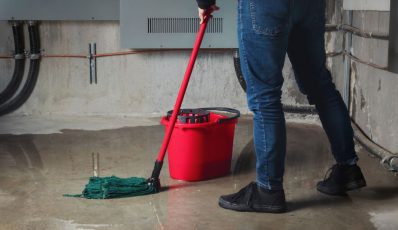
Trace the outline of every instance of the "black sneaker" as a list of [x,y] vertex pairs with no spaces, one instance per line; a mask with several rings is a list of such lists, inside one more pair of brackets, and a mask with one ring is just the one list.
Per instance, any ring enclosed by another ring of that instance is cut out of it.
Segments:
[[233,194],[221,196],[219,199],[219,206],[223,208],[237,211],[254,212],[279,213],[286,212],[286,206],[284,190],[268,190],[264,188],[259,187],[256,182],[251,182],[250,184],[243,188],[238,192]]
[[366,182],[360,168],[356,165],[346,165],[336,164],[331,168],[329,169],[325,176],[324,180],[317,183],[317,190],[323,193],[330,195],[345,195],[347,191],[354,190],[366,186]]

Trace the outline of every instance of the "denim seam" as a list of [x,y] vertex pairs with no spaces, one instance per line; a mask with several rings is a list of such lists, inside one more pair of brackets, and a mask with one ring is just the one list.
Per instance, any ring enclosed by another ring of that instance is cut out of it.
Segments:
[[261,182],[257,179],[256,181],[258,185],[259,183],[260,187],[263,187],[267,189],[271,190],[271,186],[270,188],[269,184],[267,185]]
[[249,1],[249,6],[251,21],[252,24],[251,25],[253,30],[255,34],[263,35],[272,37],[280,34],[283,32],[283,28],[286,28],[286,25],[279,25],[272,29],[270,28],[261,28],[261,26],[258,26],[257,23],[255,12],[256,7],[252,0]]
[[254,10],[255,8],[254,3],[251,1],[249,1],[250,14],[251,18],[252,26],[253,30],[257,31],[256,30],[256,19]]
[[[246,67],[248,66],[247,56],[246,54],[246,50],[244,46],[243,45],[243,37],[242,33],[243,27],[241,24],[242,24],[242,14],[244,14],[240,11],[242,11],[242,1],[239,1],[239,17],[240,21],[238,27],[239,25],[240,34],[239,38],[239,42],[241,45],[240,50],[241,56]],[[252,83],[252,79],[250,77],[252,76],[247,76],[247,85],[250,86],[250,91],[252,92],[254,91],[254,87]]]
[[[266,139],[267,141],[266,132],[267,132],[266,129],[263,116],[261,109],[259,109],[259,110],[261,121],[263,133],[262,134],[263,140],[263,144],[264,152],[267,153],[267,146]],[[268,173],[269,167],[269,160],[267,159],[265,159],[265,163],[266,169],[262,169],[260,170],[265,170],[267,172],[267,176],[266,178],[268,186],[270,187],[269,172]],[[256,104],[258,104],[258,100],[257,102],[256,100]],[[255,99],[257,100],[257,98]]]
[[283,186],[272,186],[269,184],[267,185],[257,180],[256,179],[256,183],[261,187],[271,190],[283,190]]
[[356,163],[359,159],[355,152],[354,153],[354,157],[350,157],[346,159],[340,159],[336,160],[337,163],[342,164],[347,164],[347,162],[351,163],[355,162]]

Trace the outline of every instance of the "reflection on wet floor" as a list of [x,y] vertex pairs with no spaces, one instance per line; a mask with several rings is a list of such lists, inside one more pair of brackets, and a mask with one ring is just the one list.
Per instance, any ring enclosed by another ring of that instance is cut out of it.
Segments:
[[255,159],[252,136],[252,122],[248,119],[241,119],[236,131],[231,176],[193,183],[173,180],[169,178],[167,161],[163,168],[161,179],[164,190],[158,194],[140,197],[109,200],[88,200],[62,197],[62,193],[79,193],[92,173],[92,152],[98,152],[100,156],[100,175],[105,176],[110,175],[147,177],[151,172],[163,135],[163,126],[134,127],[99,131],[65,130],[59,134],[35,135],[0,135],[0,229],[244,229],[324,229],[398,229],[398,222],[395,217],[398,216],[398,178],[384,169],[376,160],[369,157],[364,150],[359,150],[360,163],[369,186],[359,191],[350,192],[346,197],[331,197],[318,193],[315,188],[316,182],[322,178],[327,170],[333,163],[326,137],[322,129],[318,125],[288,123],[288,138],[285,183],[285,188],[290,212],[283,214],[238,213],[218,208],[217,201],[220,195],[235,192],[255,178]]

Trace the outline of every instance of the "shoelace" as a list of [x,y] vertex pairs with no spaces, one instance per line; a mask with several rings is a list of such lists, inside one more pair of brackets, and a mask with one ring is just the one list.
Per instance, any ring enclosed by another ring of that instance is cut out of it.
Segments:
[[245,194],[249,193],[249,199],[251,199],[252,193],[253,188],[252,188],[254,183],[252,182],[242,189],[237,193],[236,194],[233,198],[234,201],[237,201],[244,196],[245,196]]
[[248,196],[247,205],[252,208],[252,203],[253,205],[252,199],[254,194],[254,190],[257,189],[257,186],[255,182],[252,182],[248,187],[249,191],[247,192],[249,193]]
[[324,177],[323,181],[328,181],[334,173],[335,171],[339,165],[337,164],[334,165],[330,168],[329,168]]

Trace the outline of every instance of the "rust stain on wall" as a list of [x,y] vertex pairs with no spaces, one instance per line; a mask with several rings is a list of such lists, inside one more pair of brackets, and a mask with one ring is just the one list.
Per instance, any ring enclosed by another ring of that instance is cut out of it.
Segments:
[[357,92],[356,88],[357,74],[357,68],[355,63],[353,62],[352,61],[351,68],[351,89],[352,93],[351,98],[351,115],[354,119],[356,115],[357,101]]
[[360,107],[362,111],[363,109],[366,105],[366,100],[363,94],[362,89],[360,89],[360,98],[361,96],[360,101],[361,99]]
[[328,0],[326,3],[326,20],[329,22],[333,21],[334,16],[335,18],[336,10],[336,4],[339,4],[338,6],[340,6],[340,2],[339,0]]

